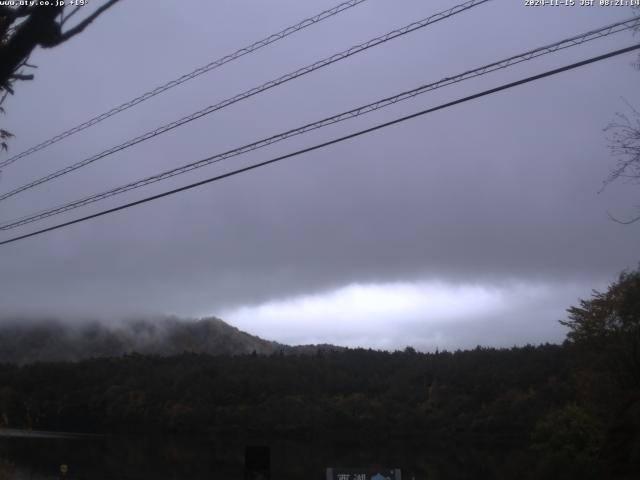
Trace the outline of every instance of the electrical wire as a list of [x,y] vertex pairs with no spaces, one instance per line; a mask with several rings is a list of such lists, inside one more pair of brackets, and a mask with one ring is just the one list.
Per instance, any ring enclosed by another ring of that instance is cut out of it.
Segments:
[[271,35],[248,46],[220,58],[166,83],[142,94],[122,104],[92,118],[78,125],[44,141],[0,163],[0,169],[19,160],[58,142],[74,134],[86,129],[168,90],[241,57],[287,37],[297,32],[360,4],[368,0],[349,0],[304,20],[277,33]]
[[470,0],[424,19],[410,24],[333,55],[324,59],[239,94],[174,121],[85,159],[0,195],[0,202],[30,189],[93,163],[98,160],[167,132],[173,129],[222,109],[287,82],[339,61],[343,60],[361,52],[450,17],[491,0]]
[[109,209],[33,232],[8,239],[0,242],[0,246],[4,245],[72,225],[148,202],[233,176],[303,154],[345,141],[440,110],[447,108],[488,95],[580,67],[636,50],[640,49],[640,43],[631,46],[548,71],[471,95],[434,107],[362,130],[322,143],[265,161],[222,174],[181,187]]
[[633,18],[593,30],[486,65],[415,88],[339,114],[286,131],[258,141],[175,168],[99,193],[88,196],[78,200],[15,219],[0,225],[0,230],[7,230],[40,220],[78,208],[163,180],[267,146],[304,133],[370,113],[427,92],[515,65],[532,59],[609,35],[640,27],[640,18]]

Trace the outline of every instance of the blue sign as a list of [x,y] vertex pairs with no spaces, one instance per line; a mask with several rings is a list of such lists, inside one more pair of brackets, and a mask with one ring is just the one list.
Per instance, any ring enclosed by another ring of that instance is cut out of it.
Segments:
[[326,480],[401,480],[401,473],[400,469],[368,469],[366,468],[358,469],[326,468]]

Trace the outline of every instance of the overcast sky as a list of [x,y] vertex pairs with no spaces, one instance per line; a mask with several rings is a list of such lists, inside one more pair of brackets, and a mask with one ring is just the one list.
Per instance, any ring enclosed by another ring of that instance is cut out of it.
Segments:
[[[597,194],[612,164],[603,128],[630,103],[640,108],[640,73],[631,66],[636,57],[631,53],[412,120],[359,138],[164,199],[0,248],[0,307],[4,314],[80,315],[107,318],[162,312],[190,317],[215,315],[252,334],[289,343],[325,342],[381,348],[415,347],[426,350],[491,345],[498,346],[563,340],[563,311],[596,288],[604,289],[621,270],[639,264],[640,222],[626,227],[609,220],[607,211],[623,219],[632,215],[640,192],[637,185],[614,184]],[[244,101],[0,203],[0,220],[5,221],[213,154],[424,84],[631,16],[629,7],[524,7],[524,1],[495,0]],[[34,81],[17,84],[15,96],[6,101],[3,125],[14,133],[10,156],[148,90],[332,6],[339,1],[250,0],[122,1],[77,37],[56,49],[37,51],[30,60],[39,67]],[[156,127],[371,38],[455,5],[457,1],[369,0],[363,4],[185,84],[3,169],[0,190],[7,191]],[[234,169],[552,68],[632,44],[634,37],[628,31],[418,97],[380,112],[352,120],[41,222],[3,233],[4,239]]]

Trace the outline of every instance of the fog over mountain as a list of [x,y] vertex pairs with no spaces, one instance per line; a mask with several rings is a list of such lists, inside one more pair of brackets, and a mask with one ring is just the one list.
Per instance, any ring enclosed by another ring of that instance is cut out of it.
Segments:
[[[54,318],[25,318],[11,317],[0,319],[0,363],[5,362],[20,364],[51,361],[77,361],[83,359],[101,357],[115,357],[133,353],[167,356],[188,352],[216,355],[263,354],[286,353],[313,353],[318,349],[314,345],[293,347],[266,340],[239,330],[216,318],[194,319],[186,320],[175,317],[141,318],[107,323],[95,320],[62,320]],[[327,349],[337,347],[323,346]]]
[[[639,107],[637,54],[631,53],[440,111],[274,165],[0,248],[0,316],[109,316],[116,318],[163,313],[187,318],[220,317],[246,331],[287,344],[320,342],[377,348],[401,348],[411,343],[424,350],[561,341],[565,333],[557,324],[568,307],[614,280],[619,271],[637,266],[640,222],[626,226],[610,220],[608,213],[624,220],[635,212],[639,186],[619,182],[598,193],[614,162],[603,129],[620,112]],[[630,7],[526,7],[522,1],[503,0],[488,2],[192,122],[0,202],[0,223],[128,183],[426,84],[634,16]],[[79,36],[54,49],[37,49],[29,61],[38,66],[34,81],[21,83],[6,101],[2,125],[15,133],[2,160],[172,79],[337,4],[338,0],[256,2],[247,0],[178,2],[140,0],[119,3]],[[457,4],[448,0],[369,1],[165,93],[2,169],[0,192],[6,192],[236,94]],[[344,123],[337,124],[37,223],[0,233],[2,240],[218,175],[552,69],[637,43],[631,32],[622,32],[443,88]]]

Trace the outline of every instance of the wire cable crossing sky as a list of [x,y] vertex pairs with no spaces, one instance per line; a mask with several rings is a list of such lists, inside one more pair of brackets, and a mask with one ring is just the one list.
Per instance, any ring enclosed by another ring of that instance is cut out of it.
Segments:
[[[0,230],[0,241],[36,234],[0,247],[0,311],[7,321],[56,318],[79,325],[94,321],[117,325],[129,318],[220,318],[243,331],[287,345],[329,344],[352,347],[429,351],[564,342],[566,330],[556,319],[565,318],[567,307],[610,284],[620,272],[638,265],[639,223],[625,226],[608,219],[607,212],[624,221],[636,213],[637,185],[620,180],[599,191],[608,173],[626,158],[612,155],[608,125],[634,119],[640,108],[638,50],[473,100],[468,96],[639,43],[640,18],[632,8],[575,2],[575,6],[526,6],[527,1],[487,3],[294,80],[0,202],[0,228],[25,219],[24,224]],[[175,2],[137,0],[109,10],[80,35],[59,48],[35,48],[30,63],[38,66],[33,82],[16,82],[15,95],[6,96],[3,126],[14,135],[0,162],[182,75],[347,0]],[[3,168],[0,195],[178,119],[360,43],[468,0],[378,0],[362,2],[317,24],[188,81]],[[385,128],[379,125],[429,109],[432,113]],[[108,0],[97,0],[72,18],[82,17]],[[378,125],[380,130],[369,134],[359,132]]]
[[486,3],[491,0],[471,0],[423,19],[369,40],[307,66],[239,94],[174,121],[85,159],[0,195],[0,202],[20,193],[81,168],[110,155],[165,133],[173,129],[222,109],[292,80],[392,40],[463,12],[479,5]]
[[63,139],[99,123],[106,119],[137,105],[153,97],[190,80],[224,65],[239,58],[285,38],[310,26],[314,25],[362,3],[368,0],[349,0],[304,20],[277,33],[271,35],[248,46],[220,58],[179,77],[144,93],[126,102],[40,143],[18,154],[0,162],[0,168],[7,166],[19,160],[56,143]]
[[15,242],[82,222],[149,202],[203,185],[217,181],[297,156],[351,139],[440,110],[521,85],[532,82],[564,72],[640,49],[640,43],[631,46],[613,51],[581,61],[548,71],[471,95],[402,117],[319,144],[268,160],[168,191],[119,206],[33,232],[8,239],[0,242],[0,246]]
[[469,79],[499,70],[561,50],[572,47],[597,39],[636,28],[640,25],[640,18],[632,18],[618,22],[571,37],[461,73],[385,98],[291,130],[197,161],[96,194],[59,206],[22,217],[0,225],[0,230],[8,230],[91,204],[104,199],[191,171],[214,163],[252,151],[301,134],[378,110],[427,92]]

